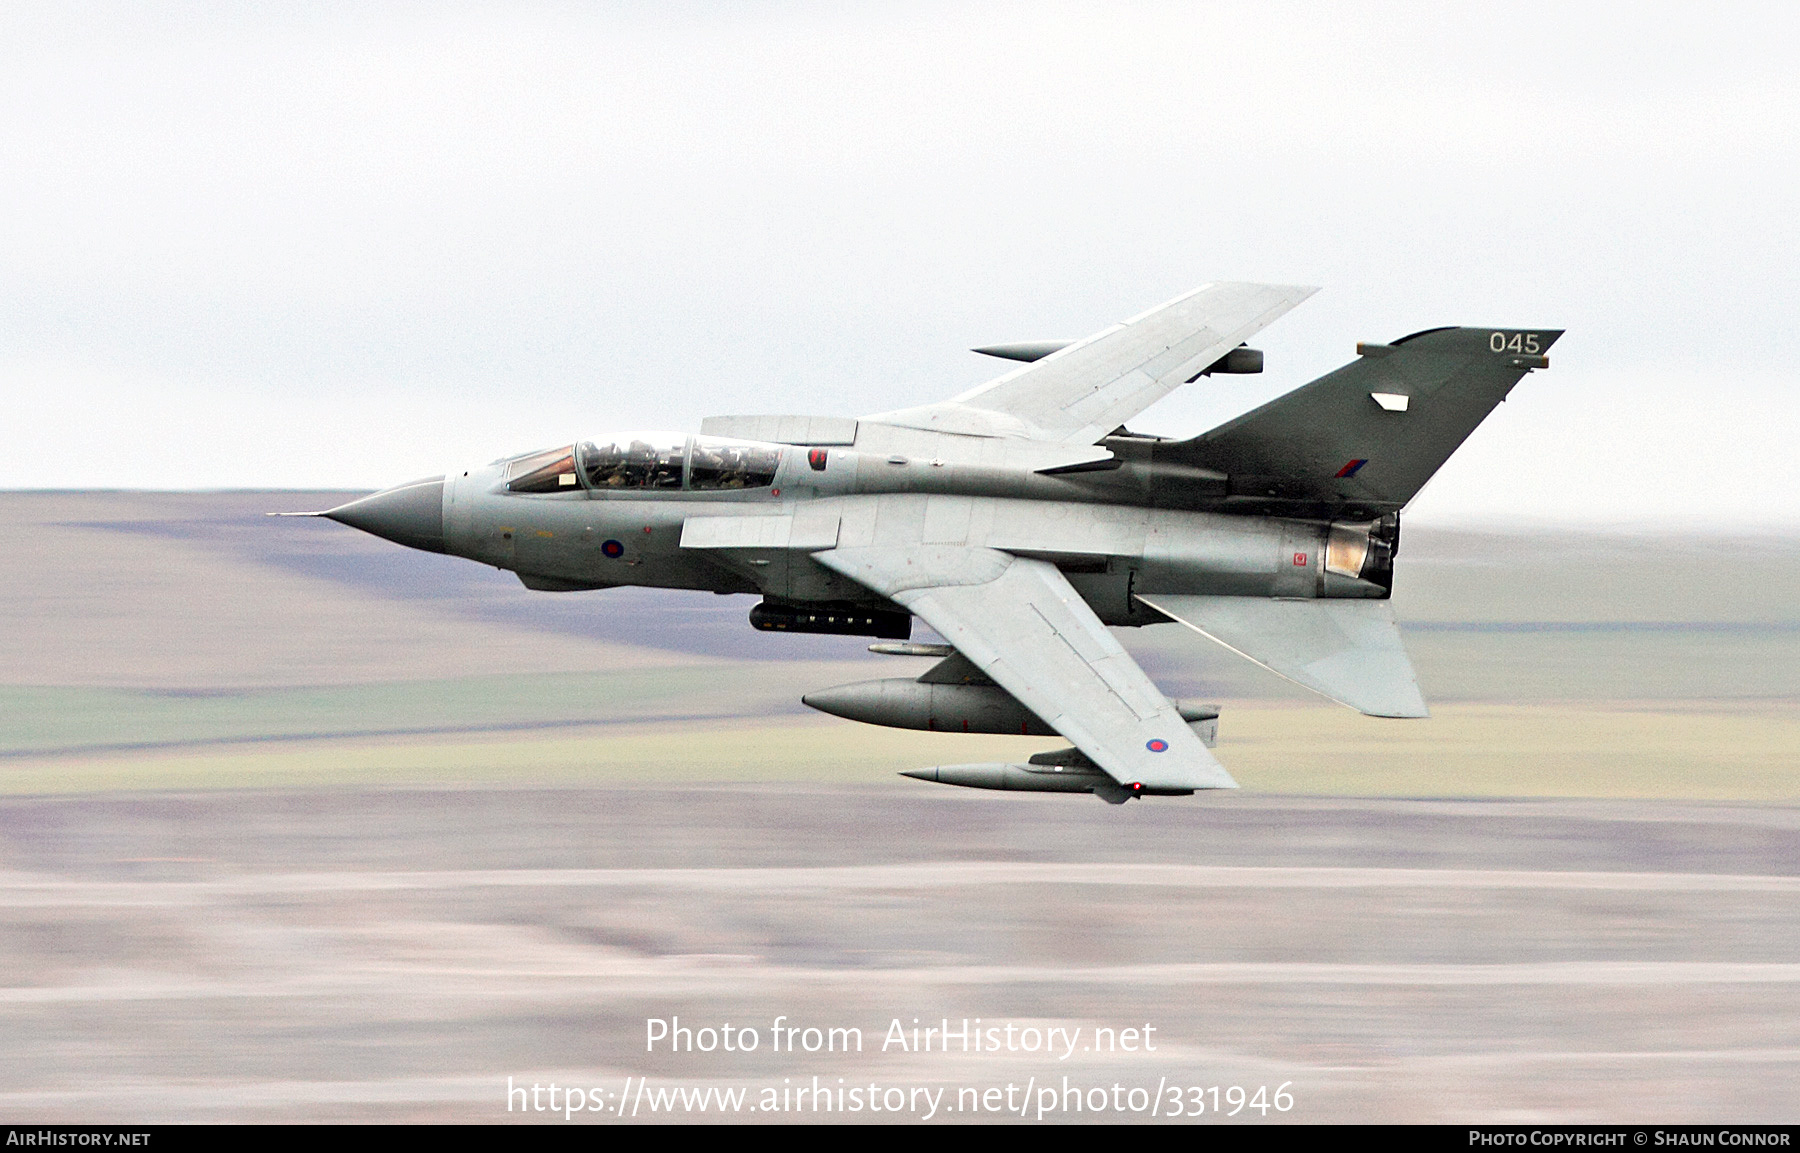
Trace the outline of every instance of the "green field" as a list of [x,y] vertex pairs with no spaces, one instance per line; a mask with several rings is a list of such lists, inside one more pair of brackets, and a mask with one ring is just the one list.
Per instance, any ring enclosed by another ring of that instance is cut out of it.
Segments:
[[[1638,707],[1445,705],[1424,721],[1378,721],[1333,706],[1241,705],[1224,718],[1219,756],[1247,790],[1323,795],[1628,797],[1800,802],[1800,707],[1683,708],[1657,703]],[[921,765],[1020,758],[1056,744],[1052,739],[934,734],[862,727],[830,718],[781,717],[632,723],[526,732],[220,743],[172,749],[10,757],[0,775],[0,792],[16,794],[127,790],[334,785],[610,784],[715,781],[890,783],[909,788],[934,788],[897,779],[894,773]]]
[[[248,690],[182,691],[40,686],[0,686],[0,758],[48,753],[129,752],[160,747],[231,742],[421,735],[448,732],[518,732],[586,724],[738,717],[753,713],[791,711],[805,686],[797,681],[812,665],[742,668],[723,661],[715,664],[629,670],[612,673],[587,672]],[[829,678],[841,670],[828,666],[816,674]]]
[[[895,782],[894,772],[930,764],[1019,758],[1057,741],[916,733],[859,726],[805,712],[798,699],[808,689],[871,677],[915,675],[923,662],[870,657],[841,639],[749,636],[740,611],[713,598],[527,593],[508,577],[317,523],[266,522],[262,510],[309,504],[306,494],[35,494],[0,495],[0,519],[25,543],[0,561],[0,791],[11,793],[357,783],[610,782],[697,780]],[[1305,794],[1664,797],[1800,800],[1800,541],[1414,530],[1408,533],[1394,599],[1434,718],[1416,722],[1372,721],[1312,696],[1176,625],[1120,632],[1166,691],[1224,705],[1219,757],[1248,789]]]

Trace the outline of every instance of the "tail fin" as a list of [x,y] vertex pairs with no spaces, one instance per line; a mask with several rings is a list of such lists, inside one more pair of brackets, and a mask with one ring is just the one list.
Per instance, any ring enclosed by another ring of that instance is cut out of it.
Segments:
[[1563,331],[1449,327],[1422,331],[1385,345],[1358,345],[1359,359],[1190,441],[1157,445],[1154,458],[1226,473],[1232,503],[1271,506],[1268,511],[1375,517],[1405,505],[1528,371],[1548,367],[1547,351]]

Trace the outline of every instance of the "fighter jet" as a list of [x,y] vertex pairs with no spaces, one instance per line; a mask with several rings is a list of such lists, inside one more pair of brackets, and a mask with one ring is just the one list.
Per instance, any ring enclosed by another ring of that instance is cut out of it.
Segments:
[[[1070,745],[1012,764],[937,765],[904,776],[988,789],[1094,794],[1108,802],[1237,787],[1212,752],[1218,709],[1167,699],[1108,630],[1174,622],[1331,699],[1375,717],[1424,717],[1427,711],[1389,605],[1402,509],[1525,373],[1542,368],[1561,330],[1447,326],[1357,347],[1355,361],[1199,436],[1181,440],[1133,432],[1125,424],[1174,390],[1220,374],[1261,372],[1263,356],[1246,342],[1317,290],[1301,286],[1213,282],[1083,339],[988,346],[977,350],[1021,365],[947,401],[866,416],[747,415],[706,418],[697,434],[624,431],[403,484],[317,514],[404,545],[512,570],[528,589],[559,593],[624,586],[760,594],[749,621],[757,630],[870,636],[876,653],[939,658],[923,675],[842,685],[804,696],[807,705],[855,721],[910,729],[1059,736]],[[944,643],[909,643],[917,619]]]

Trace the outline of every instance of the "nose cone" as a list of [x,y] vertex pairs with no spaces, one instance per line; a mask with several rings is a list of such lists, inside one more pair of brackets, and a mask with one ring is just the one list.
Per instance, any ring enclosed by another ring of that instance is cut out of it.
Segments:
[[322,513],[329,519],[409,547],[441,553],[445,551],[443,507],[444,495],[444,476],[437,476],[390,488]]

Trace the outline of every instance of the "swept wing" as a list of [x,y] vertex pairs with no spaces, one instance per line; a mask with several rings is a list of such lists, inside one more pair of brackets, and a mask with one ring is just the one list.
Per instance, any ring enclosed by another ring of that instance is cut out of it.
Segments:
[[814,554],[817,561],[902,605],[927,622],[978,669],[1057,730],[1119,783],[1174,789],[1234,788],[1234,781],[1053,564],[985,548],[948,546],[838,548]]
[[1225,282],[1208,284],[947,401],[866,417],[867,421],[946,432],[988,436],[1014,436],[1071,444],[1092,444],[1210,366],[1316,291],[1313,287]]

